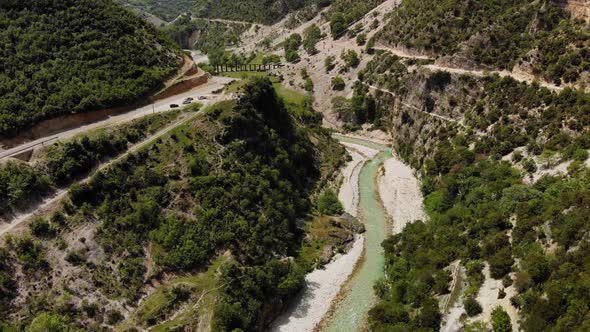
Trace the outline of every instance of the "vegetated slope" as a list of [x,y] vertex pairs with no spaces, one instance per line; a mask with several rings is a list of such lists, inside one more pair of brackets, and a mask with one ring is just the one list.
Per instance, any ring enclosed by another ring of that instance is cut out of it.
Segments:
[[115,0],[119,3],[137,8],[147,12],[169,22],[173,20],[182,14],[187,12],[193,6],[194,0]]
[[437,55],[454,55],[455,59],[448,59],[456,65],[470,66],[476,65],[509,70],[518,69],[559,85],[563,83],[588,83],[588,73],[590,69],[590,27],[582,20],[571,20],[569,13],[551,1],[503,0],[472,1],[458,0],[435,2],[420,0],[405,0],[391,14],[392,19],[379,36],[380,41],[389,45],[409,48]]
[[184,14],[162,30],[166,33],[184,49],[196,49],[208,53],[214,50],[223,49],[228,46],[236,46],[240,43],[240,35],[250,28],[250,24],[237,24],[222,22],[210,21],[206,19],[192,18],[191,14]]
[[220,18],[233,20],[267,24],[275,23],[291,12],[305,8],[319,8],[327,6],[331,0],[195,0],[194,12],[197,16],[202,17]]
[[[9,239],[7,253],[0,252],[2,303],[10,306],[0,312],[1,318],[21,327],[45,323],[47,313],[58,324],[93,329],[101,326],[114,327],[138,302],[142,295],[150,292],[152,283],[166,282],[167,277],[199,272],[222,255],[229,259],[214,275],[220,279],[217,300],[208,310],[214,310],[213,323],[216,330],[229,331],[238,328],[249,331],[260,331],[291,296],[300,289],[308,263],[284,258],[289,256],[298,257],[303,236],[295,221],[306,218],[311,208],[310,194],[338,168],[342,153],[326,131],[320,130],[318,117],[309,117],[307,125],[294,120],[268,80],[260,79],[246,85],[239,101],[224,102],[189,124],[180,127],[154,144],[99,173],[87,183],[72,186],[68,200],[47,218],[38,219],[31,224],[32,235]],[[189,300],[197,302],[202,293],[184,289],[176,289],[163,298],[170,305],[153,316],[144,313],[136,317],[151,317],[144,321],[135,321],[139,328],[148,328],[170,318]],[[212,320],[208,316],[190,315],[180,325],[192,330],[203,320]],[[20,300],[11,302],[18,295]]]
[[153,27],[143,20],[109,0],[55,1],[46,0],[16,1],[11,0],[0,6],[0,62],[3,69],[0,73],[0,136],[12,135],[45,119],[63,114],[81,112],[109,107],[133,101],[155,88],[176,69],[179,59],[175,46]]
[[16,210],[29,207],[32,203],[58,187],[64,187],[81,176],[85,176],[99,164],[126,151],[129,145],[145,139],[176,119],[180,114],[177,110],[164,113],[151,115],[133,121],[129,123],[109,128],[100,129],[72,139],[42,148],[31,162],[11,161],[3,162],[0,166],[0,220],[10,215]]
[[[475,301],[484,280],[483,267],[488,263],[492,278],[501,280],[506,293],[499,292],[488,300],[494,303],[507,294],[513,294],[502,310],[521,315],[520,328],[526,331],[558,330],[583,331],[588,329],[588,283],[590,276],[589,224],[590,172],[587,163],[590,146],[590,95],[569,88],[557,94],[541,87],[517,82],[509,78],[460,76],[417,69],[410,73],[407,66],[414,61],[405,62],[394,56],[383,54],[376,57],[360,75],[363,82],[388,90],[394,94],[376,92],[376,98],[366,97],[368,86],[358,83],[355,95],[357,114],[378,114],[378,122],[392,130],[396,152],[422,175],[422,186],[429,220],[416,222],[385,242],[387,278],[375,285],[380,301],[370,312],[370,323],[374,331],[438,329],[441,321],[438,299],[449,292],[451,276],[446,268],[457,259],[467,272],[467,288],[462,291],[466,314],[479,321],[480,304]],[[539,179],[539,168],[551,169],[557,165],[567,166],[567,174],[547,175]],[[506,315],[498,310],[491,318],[495,331],[506,327]]]

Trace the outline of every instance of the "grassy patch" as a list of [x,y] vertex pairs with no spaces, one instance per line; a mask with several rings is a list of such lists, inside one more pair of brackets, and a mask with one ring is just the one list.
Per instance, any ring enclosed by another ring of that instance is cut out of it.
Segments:
[[325,248],[330,246],[337,252],[344,252],[345,246],[352,238],[354,233],[351,229],[351,223],[341,218],[335,217],[315,215],[310,222],[305,225],[305,232],[307,236],[300,251],[299,258],[307,267],[312,268],[323,265],[322,258]]
[[[152,331],[168,331],[175,328],[198,322],[200,317],[206,315],[210,315],[217,294],[216,287],[218,287],[216,274],[219,269],[229,258],[222,256],[213,262],[207,271],[192,275],[176,278],[165,284],[157,288],[153,294],[146,298],[133,314],[129,320],[122,323],[117,330],[122,331],[134,326],[153,326]],[[182,310],[173,320],[166,320],[166,318],[181,306]],[[187,292],[184,295],[180,292]]]

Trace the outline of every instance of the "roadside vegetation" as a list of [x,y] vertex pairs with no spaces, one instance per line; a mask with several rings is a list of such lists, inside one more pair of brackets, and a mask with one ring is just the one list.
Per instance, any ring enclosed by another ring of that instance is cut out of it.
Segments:
[[[313,13],[315,13],[325,6],[329,5],[330,0],[315,0],[293,1],[270,0],[266,1],[252,0],[220,0],[216,1],[206,0],[194,0],[194,12],[197,16],[202,17],[220,18],[233,20],[267,24],[271,24],[275,23],[290,13],[300,10],[309,10]],[[314,15],[305,15],[310,18]]]
[[183,49],[194,49],[199,50],[205,53],[209,53],[229,47],[237,46],[239,44],[241,35],[250,28],[250,25],[210,21],[203,19],[196,18],[190,14],[184,14],[177,19],[171,24],[161,29]]
[[71,139],[51,145],[42,149],[31,163],[19,161],[10,161],[0,164],[0,209],[3,215],[25,207],[58,187],[67,186],[75,180],[87,174],[101,163],[126,151],[130,144],[137,143],[173,121],[180,115],[179,111],[172,111],[164,113],[152,115],[121,125],[110,128],[98,129],[89,133],[77,136]]
[[330,9],[329,16],[330,14],[330,24],[331,34],[333,38],[339,38],[345,33],[351,24],[360,19],[371,10],[382,3],[384,0],[369,0],[365,1],[347,0],[334,0]]

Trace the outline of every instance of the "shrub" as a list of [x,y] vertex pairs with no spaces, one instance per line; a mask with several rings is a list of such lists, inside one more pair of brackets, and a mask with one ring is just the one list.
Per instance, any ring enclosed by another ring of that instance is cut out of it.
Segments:
[[334,64],[335,58],[334,56],[327,56],[324,63],[326,70],[327,74],[335,68],[335,62]]
[[361,46],[365,45],[366,41],[367,41],[366,36],[366,34],[362,33],[358,35],[357,34],[356,41],[359,46]]
[[478,301],[472,297],[468,297],[464,300],[463,304],[466,312],[468,316],[473,317],[483,312],[482,308]]
[[62,318],[57,315],[53,314],[46,313],[42,313],[36,317],[26,331],[33,332],[59,332],[76,331],[70,327],[64,322]]
[[55,234],[55,230],[53,229],[49,223],[45,218],[40,217],[38,218],[37,218],[32,222],[30,226],[32,234],[38,237],[47,237],[52,236]]
[[332,189],[327,189],[319,196],[317,205],[320,212],[325,215],[339,215],[344,212],[343,207],[339,200],[337,196]]
[[506,311],[501,307],[496,307],[491,314],[492,326],[494,332],[512,332],[512,326],[510,318]]
[[345,82],[343,78],[339,76],[337,76],[333,78],[331,82],[332,89],[336,91],[340,91],[344,90],[346,86]]
[[346,66],[342,69],[346,71],[347,71],[351,68],[355,68],[360,64],[360,60],[356,51],[352,50],[347,50],[349,51],[344,52],[341,56]]

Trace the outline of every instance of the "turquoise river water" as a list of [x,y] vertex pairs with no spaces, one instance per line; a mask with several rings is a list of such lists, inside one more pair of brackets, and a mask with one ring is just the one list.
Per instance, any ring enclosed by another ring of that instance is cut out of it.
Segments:
[[387,214],[382,205],[377,194],[376,179],[380,166],[391,157],[390,147],[372,142],[335,135],[339,141],[361,145],[381,151],[371,160],[366,162],[361,170],[359,181],[360,196],[358,213],[359,217],[366,227],[364,256],[359,266],[347,285],[347,291],[343,298],[337,303],[334,311],[327,323],[326,332],[354,332],[361,331],[365,327],[367,314],[375,300],[373,286],[378,279],[384,276],[384,256],[381,244],[389,235],[389,231]]

